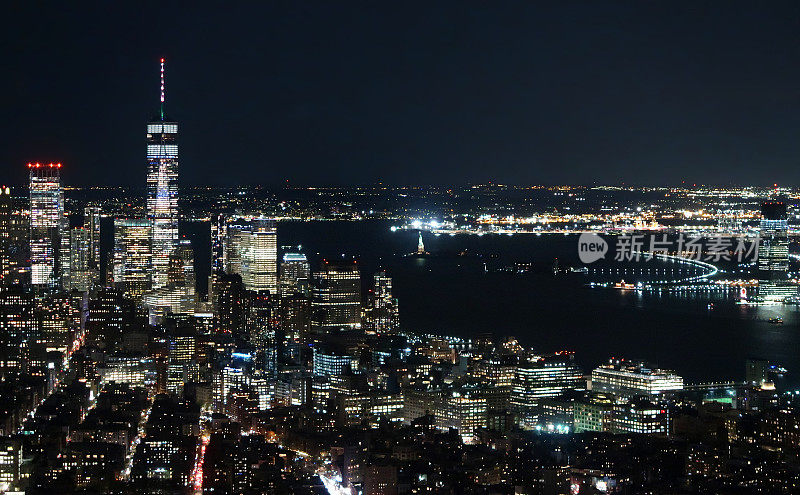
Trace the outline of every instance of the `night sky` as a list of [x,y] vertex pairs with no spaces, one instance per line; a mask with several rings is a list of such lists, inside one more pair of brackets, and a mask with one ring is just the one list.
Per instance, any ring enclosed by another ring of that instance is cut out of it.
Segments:
[[800,172],[800,2],[494,2],[214,2],[214,6],[181,8],[170,3],[104,2],[97,9],[20,2],[5,6],[0,31],[2,50],[0,156],[6,183],[24,183],[27,161],[62,161],[67,185],[145,185],[145,123],[158,110],[158,59],[167,58],[167,114],[181,123],[181,182],[186,185],[373,184],[460,184],[490,181],[518,184],[597,183],[676,184],[680,182],[798,184]]

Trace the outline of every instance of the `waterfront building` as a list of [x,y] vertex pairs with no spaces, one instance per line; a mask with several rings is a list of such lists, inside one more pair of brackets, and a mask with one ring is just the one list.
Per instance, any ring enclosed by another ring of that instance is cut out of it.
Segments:
[[785,298],[797,295],[797,285],[788,282],[789,258],[788,216],[785,202],[770,201],[763,203],[761,211],[761,218],[759,226],[758,271],[759,284],[758,295],[762,300],[769,302],[782,302]]
[[634,363],[616,359],[611,359],[608,364],[603,365],[592,371],[591,380],[593,391],[611,394],[621,397],[633,397],[639,395],[651,396],[683,389],[683,378],[670,371],[651,368],[644,363]]
[[532,430],[537,425],[540,412],[540,400],[546,397],[555,397],[571,391],[581,391],[586,389],[586,383],[582,372],[575,362],[573,353],[563,352],[529,361],[521,362],[516,369],[512,385],[510,401],[510,407],[521,427]]

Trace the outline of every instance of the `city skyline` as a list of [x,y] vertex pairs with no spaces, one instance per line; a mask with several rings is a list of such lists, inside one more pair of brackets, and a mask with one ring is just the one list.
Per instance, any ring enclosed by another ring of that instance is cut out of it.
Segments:
[[[12,110],[28,90],[48,96],[25,103],[32,113],[0,123],[8,138],[0,161],[41,144],[27,164],[27,186],[0,189],[0,494],[165,495],[407,495],[421,493],[478,495],[650,493],[796,493],[800,483],[800,189],[794,185],[793,145],[775,126],[792,127],[780,81],[793,75],[775,73],[791,54],[793,11],[800,25],[800,6],[643,4],[445,4],[339,6],[305,3],[224,6],[210,23],[198,10],[107,5],[45,33],[57,10],[37,9],[38,25],[21,34],[11,66]],[[43,51],[63,55],[52,60],[53,85],[18,85],[33,52],[36,68],[48,65]],[[71,66],[73,50],[89,41],[98,48],[91,67]],[[699,186],[684,174],[721,180],[721,170],[729,181],[747,177],[747,186]],[[753,152],[776,144],[770,165],[752,165]],[[83,74],[108,74],[76,89],[73,69]],[[61,104],[46,121],[36,117],[50,97]],[[660,182],[656,187],[629,185],[619,174]],[[746,89],[728,80],[760,68]],[[61,45],[47,43],[66,30],[75,35]],[[118,72],[108,73],[106,54],[114,54]],[[128,134],[138,127],[134,162]],[[10,167],[4,183],[14,185],[18,167]],[[134,18],[109,34],[118,16]],[[92,117],[68,109],[91,105]],[[773,123],[752,132],[769,112]],[[677,157],[688,159],[683,168],[668,166]],[[569,185],[541,185],[563,176]],[[103,187],[110,178],[125,186]],[[764,104],[763,89],[776,97]]]

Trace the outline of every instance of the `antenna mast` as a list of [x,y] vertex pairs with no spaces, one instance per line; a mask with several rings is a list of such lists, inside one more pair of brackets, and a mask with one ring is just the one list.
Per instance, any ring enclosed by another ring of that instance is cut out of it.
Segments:
[[165,59],[161,57],[160,64],[160,91],[161,113],[161,120],[164,121],[164,113],[165,91]]

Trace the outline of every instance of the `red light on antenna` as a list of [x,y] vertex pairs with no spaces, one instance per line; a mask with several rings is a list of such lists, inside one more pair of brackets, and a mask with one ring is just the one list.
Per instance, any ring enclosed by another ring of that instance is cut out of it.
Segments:
[[33,166],[33,164],[29,162],[28,165],[27,163],[28,168],[32,168]]
[[164,63],[165,61],[165,59],[163,58],[160,59],[161,63]]

